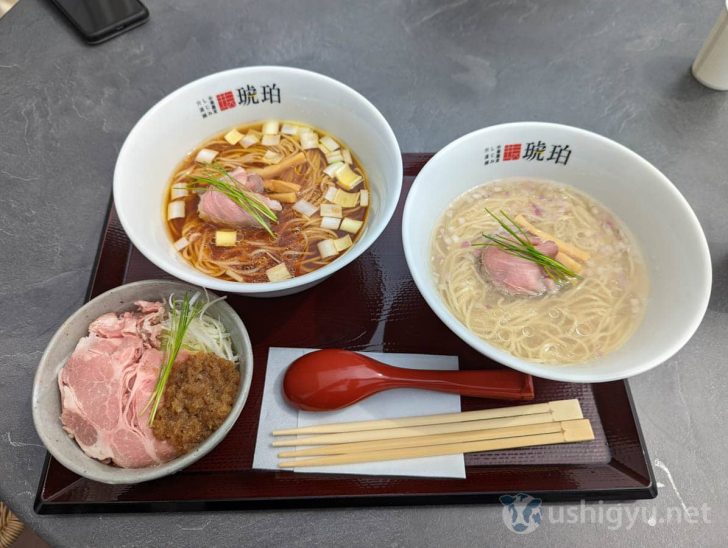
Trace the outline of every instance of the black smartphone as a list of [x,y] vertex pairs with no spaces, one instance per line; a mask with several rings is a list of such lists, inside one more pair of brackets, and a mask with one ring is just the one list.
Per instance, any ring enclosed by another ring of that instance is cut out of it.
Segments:
[[138,0],[50,0],[68,18],[74,27],[89,44],[99,44],[148,21],[149,13],[146,7]]

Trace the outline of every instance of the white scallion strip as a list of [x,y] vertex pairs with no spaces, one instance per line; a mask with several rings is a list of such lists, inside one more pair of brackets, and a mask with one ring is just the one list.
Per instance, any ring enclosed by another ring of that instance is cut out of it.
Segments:
[[270,268],[266,270],[266,274],[270,282],[282,281],[293,277],[289,271],[284,263],[280,263],[274,267]]
[[343,251],[343,250],[347,249],[353,245],[353,243],[350,236],[348,234],[344,236],[335,240],[334,241],[334,245],[339,252]]
[[189,191],[186,186],[187,185],[178,184],[172,186],[170,193],[170,200],[174,200],[185,197],[189,195]]
[[359,192],[352,193],[346,192],[340,189],[336,189],[335,195],[331,202],[338,204],[345,208],[350,208],[356,206],[359,198]]
[[333,152],[337,150],[341,147],[340,146],[334,139],[327,135],[321,138],[320,141],[328,150]]
[[321,220],[320,226],[325,229],[332,230],[338,230],[341,220],[340,218],[332,217],[322,217]]
[[338,170],[335,174],[338,184],[346,190],[352,190],[363,181],[363,177],[352,170],[347,163]]
[[326,159],[328,164],[340,163],[344,163],[344,158],[341,152],[339,151],[335,151],[328,154],[326,154]]
[[342,155],[344,159],[344,161],[348,164],[353,164],[353,159],[349,150],[350,149],[342,149]]
[[338,163],[333,163],[327,166],[323,171],[323,172],[331,178],[334,179],[336,171],[344,165],[344,164],[340,162]]
[[238,143],[243,137],[241,133],[235,129],[233,129],[224,136],[224,138],[230,145],[234,145]]
[[190,243],[190,242],[187,238],[183,236],[173,243],[174,247],[177,251],[180,251],[187,247]]
[[281,132],[282,134],[291,135],[296,135],[298,132],[299,126],[297,126],[292,124],[284,123],[281,128]]
[[167,219],[170,220],[178,218],[185,218],[185,202],[182,200],[176,200],[178,201],[173,201],[168,204],[168,212]]
[[278,146],[280,143],[280,134],[269,135],[271,134],[265,134],[262,138],[261,143],[265,146]]
[[301,148],[304,150],[314,149],[318,148],[318,136],[315,132],[311,131],[307,131],[299,134],[300,138]]
[[282,154],[273,150],[267,150],[263,157],[263,160],[271,164],[276,164],[280,162],[283,158]]
[[231,337],[224,325],[219,319],[215,318],[210,315],[203,313],[192,320],[188,327],[183,340],[182,347],[192,352],[211,352],[225,359],[236,362],[238,357],[233,350]]
[[263,135],[273,135],[279,133],[280,124],[278,120],[269,120],[264,123],[262,127],[262,131]]
[[217,230],[215,234],[215,245],[219,247],[230,247],[235,246],[237,238],[237,234],[235,230]]
[[313,216],[318,211],[318,207],[311,203],[305,200],[299,199],[292,207],[294,210],[308,217]]
[[257,135],[249,131],[242,139],[240,143],[243,148],[248,148],[258,143],[260,139]]
[[216,157],[219,153],[216,151],[211,149],[203,148],[198,153],[195,158],[196,162],[204,164],[209,164],[213,162]]
[[322,203],[320,206],[320,213],[322,217],[334,217],[339,219],[343,217],[341,205],[336,204],[332,204]]
[[349,218],[344,218],[341,223],[340,230],[354,234],[358,232],[363,224],[363,222],[361,221]]
[[360,197],[359,203],[361,207],[366,207],[369,205],[369,194],[368,190],[364,189],[363,189],[359,191]]
[[337,188],[333,186],[329,186],[324,195],[324,198],[329,201],[332,202],[335,200],[338,190]]
[[320,254],[322,258],[326,258],[334,256],[338,254],[335,244],[333,239],[326,239],[318,242],[317,246]]

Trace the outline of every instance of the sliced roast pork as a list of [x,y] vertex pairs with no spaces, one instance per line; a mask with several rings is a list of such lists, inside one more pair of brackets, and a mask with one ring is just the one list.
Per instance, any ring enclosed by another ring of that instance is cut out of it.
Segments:
[[88,336],[80,340],[58,377],[62,408],[61,420],[64,428],[78,443],[84,452],[91,457],[127,468],[140,468],[171,460],[176,454],[171,444],[155,439],[148,424],[148,410],[144,410],[152,394],[162,362],[162,354],[159,348],[160,323],[164,310],[162,303],[152,303],[141,301],[137,303],[138,311],[117,315],[112,313],[103,315],[91,323]]
[[[198,213],[203,220],[221,226],[235,227],[258,226],[257,221],[236,203],[220,191],[210,188],[201,195],[198,207]],[[228,174],[237,181],[241,190],[245,190],[252,198],[256,199],[274,211],[281,211],[282,207],[279,201],[270,199],[263,194],[263,181],[259,175],[245,172],[243,168],[238,167]]]
[[[555,288],[554,283],[546,274],[541,266],[530,261],[511,254],[496,247],[488,246],[481,251],[481,262],[483,269],[495,287],[502,292],[511,295],[536,296],[541,295]],[[550,257],[555,257],[559,251],[557,245],[551,241],[537,241],[531,240],[537,250]]]

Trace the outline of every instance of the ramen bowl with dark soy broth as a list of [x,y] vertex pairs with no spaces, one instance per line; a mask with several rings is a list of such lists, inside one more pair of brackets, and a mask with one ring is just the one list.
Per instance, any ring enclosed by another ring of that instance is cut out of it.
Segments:
[[356,91],[329,77],[296,68],[260,66],[235,69],[207,76],[176,90],[151,108],[130,132],[120,152],[114,175],[114,203],[122,224],[133,244],[155,265],[179,279],[216,290],[261,297],[280,296],[301,291],[321,281],[359,257],[383,231],[395,209],[401,189],[402,167],[400,148],[389,125],[376,108]]

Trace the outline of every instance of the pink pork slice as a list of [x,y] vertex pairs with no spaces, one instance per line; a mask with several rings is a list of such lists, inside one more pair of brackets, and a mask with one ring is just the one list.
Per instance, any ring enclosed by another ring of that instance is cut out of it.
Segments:
[[141,468],[171,460],[176,454],[171,444],[155,439],[147,422],[148,413],[142,412],[152,394],[162,361],[162,353],[152,345],[151,340],[158,347],[158,323],[163,311],[161,304],[141,302],[137,306],[146,312],[128,312],[121,315],[105,314],[90,324],[88,336],[80,340],[58,377],[62,408],[61,421],[65,430],[74,438],[85,453],[93,458],[127,468]]
[[[553,282],[546,274],[542,267],[532,262],[506,252],[496,247],[487,246],[481,251],[481,264],[494,286],[501,291],[510,295],[533,296],[541,295],[554,288]],[[558,246],[552,241],[534,242],[534,247],[542,253],[550,257],[555,257],[558,252]]]
[[[259,226],[257,221],[223,193],[211,188],[202,194],[198,206],[198,213],[202,219],[213,224],[231,227]],[[238,182],[240,187],[274,211],[281,211],[282,207],[279,201],[270,199],[262,194],[264,188],[263,181],[259,175],[246,173],[243,168],[238,167],[228,174]]]

